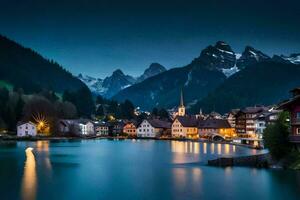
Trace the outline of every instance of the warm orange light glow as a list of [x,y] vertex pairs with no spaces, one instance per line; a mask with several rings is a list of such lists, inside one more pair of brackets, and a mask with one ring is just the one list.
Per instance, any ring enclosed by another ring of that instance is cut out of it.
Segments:
[[35,158],[33,152],[32,153],[33,148],[30,147],[25,150],[26,155],[26,159],[25,163],[24,170],[22,185],[22,199],[27,200],[37,199],[36,198],[36,163]]
[[230,152],[230,145],[229,144],[225,144],[225,154],[229,154]]
[[37,125],[37,131],[40,133],[49,134],[50,130],[50,126],[48,121],[45,116],[39,113],[33,115],[33,119],[34,119]]
[[207,154],[207,143],[203,143],[203,153],[206,154]]

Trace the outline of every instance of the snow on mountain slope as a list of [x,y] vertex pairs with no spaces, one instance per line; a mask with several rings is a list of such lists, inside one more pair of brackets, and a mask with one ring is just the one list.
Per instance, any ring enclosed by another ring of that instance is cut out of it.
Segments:
[[293,64],[300,64],[300,53],[298,54],[292,54],[289,56],[283,56],[283,55],[280,57],[287,61]]

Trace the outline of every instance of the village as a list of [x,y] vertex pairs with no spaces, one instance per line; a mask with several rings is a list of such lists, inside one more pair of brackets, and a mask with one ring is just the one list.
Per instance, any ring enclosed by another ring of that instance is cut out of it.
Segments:
[[[106,122],[104,121],[84,119],[60,119],[58,126],[59,131],[62,136],[74,135],[85,138],[106,137],[133,138],[177,139],[194,140],[224,141],[239,144],[247,145],[258,148],[263,148],[263,133],[267,126],[276,122],[280,113],[285,110],[290,112],[290,121],[291,129],[290,141],[294,143],[300,143],[300,88],[296,88],[291,91],[292,95],[290,99],[275,106],[256,106],[239,109],[235,109],[226,114],[222,115],[216,112],[205,114],[200,110],[199,114],[195,115],[190,115],[186,113],[184,102],[183,92],[181,90],[180,103],[177,111],[169,112],[172,121],[163,120],[158,118],[154,118],[150,115],[139,123],[133,120],[120,119]],[[17,137],[30,137],[43,136],[43,133],[39,132],[47,122],[41,121],[37,124],[30,122],[18,122],[17,127]]]

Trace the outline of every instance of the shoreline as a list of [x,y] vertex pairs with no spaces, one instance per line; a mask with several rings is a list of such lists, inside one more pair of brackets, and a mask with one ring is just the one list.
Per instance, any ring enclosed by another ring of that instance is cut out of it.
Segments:
[[244,147],[252,149],[262,150],[264,148],[260,148],[249,145],[236,143],[229,141],[213,141],[206,139],[197,139],[177,138],[149,138],[145,137],[141,138],[137,137],[117,136],[92,136],[88,137],[68,136],[45,136],[25,137],[20,137],[7,135],[4,135],[0,136],[0,141],[45,141],[45,140],[49,141],[78,140],[91,140],[98,139],[119,140],[130,140],[134,139],[145,140],[149,140],[170,141],[184,141],[199,142],[203,142],[217,144],[226,144]]

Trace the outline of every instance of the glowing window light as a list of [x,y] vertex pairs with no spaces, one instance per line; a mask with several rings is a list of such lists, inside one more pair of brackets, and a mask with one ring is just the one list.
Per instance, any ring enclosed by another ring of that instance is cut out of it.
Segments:
[[36,123],[37,127],[37,131],[40,133],[44,133],[48,134],[50,131],[50,126],[48,121],[44,115],[40,113],[37,113],[32,116]]

